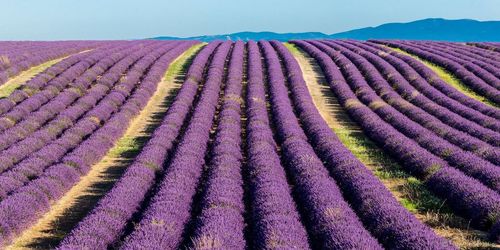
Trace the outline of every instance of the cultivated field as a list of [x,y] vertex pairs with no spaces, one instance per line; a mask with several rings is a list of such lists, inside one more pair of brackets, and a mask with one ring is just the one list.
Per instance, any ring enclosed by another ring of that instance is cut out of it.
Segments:
[[500,242],[500,43],[454,43],[423,41],[376,40],[363,42],[350,40],[308,40],[243,42],[219,41],[210,42],[138,40],[134,41],[0,42],[0,249],[386,249],[499,249]]

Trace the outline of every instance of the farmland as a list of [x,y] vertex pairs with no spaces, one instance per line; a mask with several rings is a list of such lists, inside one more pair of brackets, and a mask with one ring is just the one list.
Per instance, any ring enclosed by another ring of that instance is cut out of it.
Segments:
[[0,42],[0,249],[421,249],[494,249],[500,246],[500,44],[386,40],[292,40],[285,43],[274,41],[216,41],[210,42],[137,40],[132,41]]

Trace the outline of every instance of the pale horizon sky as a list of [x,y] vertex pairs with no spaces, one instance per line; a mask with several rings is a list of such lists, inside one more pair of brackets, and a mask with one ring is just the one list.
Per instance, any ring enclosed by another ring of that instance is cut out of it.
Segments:
[[184,37],[202,35],[222,34],[247,31],[300,32],[316,31],[329,34],[392,22],[407,22],[427,18],[494,20],[500,20],[500,0],[422,0],[418,1],[396,0],[373,1],[367,0],[342,1],[336,0],[312,0],[308,1],[288,0],[255,0],[249,1],[227,0],[145,0],[141,1],[125,0],[0,0],[0,40],[58,40],[81,39],[137,39],[161,36],[177,36]]

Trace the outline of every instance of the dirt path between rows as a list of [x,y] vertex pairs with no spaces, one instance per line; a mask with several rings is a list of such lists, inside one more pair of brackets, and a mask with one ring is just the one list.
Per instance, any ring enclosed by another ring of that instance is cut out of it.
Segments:
[[431,227],[437,234],[450,239],[453,243],[461,248],[493,248],[499,246],[486,241],[487,236],[485,232],[469,229],[467,221],[454,215],[449,211],[443,211],[443,202],[428,192],[420,181],[406,174],[398,163],[381,150],[376,144],[364,135],[360,126],[352,120],[340,104],[331,90],[318,64],[304,52],[292,45],[286,44],[300,65],[305,81],[315,104],[322,117],[351,152],[367,166],[374,173],[396,198],[403,205],[419,219]]
[[110,190],[139,152],[144,144],[150,137],[154,130],[158,126],[181,85],[188,66],[196,53],[204,44],[198,44],[186,51],[171,64],[157,90],[141,113],[131,121],[131,124],[124,135],[100,162],[93,166],[89,173],[85,176],[51,207],[50,211],[43,216],[39,221],[16,239],[7,249],[51,249],[57,246],[63,238],[67,234],[75,227],[106,193]]

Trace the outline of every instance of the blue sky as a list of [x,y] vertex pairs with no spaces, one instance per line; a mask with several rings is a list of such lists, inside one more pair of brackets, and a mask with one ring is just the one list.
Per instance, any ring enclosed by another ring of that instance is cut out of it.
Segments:
[[161,35],[186,36],[229,33],[241,31],[264,31],[287,32],[319,31],[329,34],[369,26],[374,26],[389,22],[404,22],[431,17],[440,17],[452,19],[468,18],[482,20],[500,20],[500,0],[421,0],[417,1],[399,0],[353,0],[349,1],[327,0],[248,0],[244,1],[232,0],[82,0],[0,0],[0,40],[47,40],[70,39],[128,39],[152,37]]

